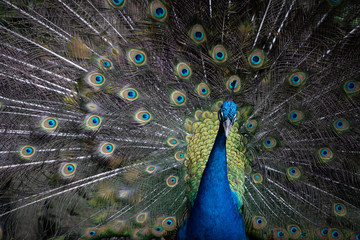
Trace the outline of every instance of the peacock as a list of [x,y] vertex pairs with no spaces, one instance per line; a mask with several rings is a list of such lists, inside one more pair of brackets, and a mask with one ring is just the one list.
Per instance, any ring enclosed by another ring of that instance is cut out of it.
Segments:
[[0,239],[47,239],[51,240],[86,239],[209,239],[343,239],[360,240],[360,4],[357,0],[66,0],[0,0]]

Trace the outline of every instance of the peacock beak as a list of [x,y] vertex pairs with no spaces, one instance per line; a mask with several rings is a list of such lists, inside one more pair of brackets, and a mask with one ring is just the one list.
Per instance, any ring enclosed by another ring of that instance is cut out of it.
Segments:
[[230,132],[232,125],[233,125],[231,120],[228,118],[224,121],[223,120],[223,125],[226,137],[227,137],[229,132]]

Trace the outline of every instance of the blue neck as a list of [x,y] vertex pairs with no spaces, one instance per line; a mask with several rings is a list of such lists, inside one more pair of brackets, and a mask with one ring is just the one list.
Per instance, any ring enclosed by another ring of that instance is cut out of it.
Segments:
[[203,173],[198,192],[186,226],[186,239],[212,239],[216,240],[225,239],[246,239],[245,233],[245,229],[242,217],[239,212],[234,202],[227,175],[226,141],[225,133],[222,124],[220,124],[219,129],[213,148],[211,152],[205,169]]

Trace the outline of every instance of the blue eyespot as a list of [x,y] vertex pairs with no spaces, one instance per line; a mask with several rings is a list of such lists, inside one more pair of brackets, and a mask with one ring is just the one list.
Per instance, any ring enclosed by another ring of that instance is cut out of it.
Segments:
[[293,227],[289,230],[293,233],[296,233],[297,232],[297,228],[295,227]]
[[107,144],[105,148],[106,148],[106,150],[110,152],[110,150],[111,152],[113,148],[112,145],[108,144]]
[[251,123],[250,123],[247,125],[249,129],[252,129],[253,128],[253,124]]
[[181,75],[185,77],[188,75],[189,75],[189,70],[185,68],[184,67],[181,71]]
[[335,231],[332,232],[332,236],[333,238],[337,238],[339,236],[339,232],[335,230]]
[[290,170],[290,174],[293,175],[296,173],[296,169],[295,168],[291,168]]
[[48,119],[48,124],[50,127],[54,127],[56,123],[54,120],[50,119],[49,121]]
[[123,0],[112,0],[113,4],[116,5],[121,5],[123,2]]
[[194,38],[199,41],[203,39],[203,33],[199,31],[196,31],[194,34]]
[[341,120],[340,120],[336,122],[336,126],[339,128],[341,128],[343,126],[344,122]]
[[181,154],[179,155],[181,159],[184,155],[182,154]]
[[143,113],[142,117],[144,121],[145,120],[148,120],[150,116],[148,113]]
[[136,97],[136,92],[133,90],[129,90],[127,94],[127,96],[131,99],[132,99]]
[[263,222],[264,221],[260,218],[259,218],[256,220],[257,224],[262,224]]
[[295,112],[292,112],[291,115],[290,115],[292,120],[296,120],[298,116],[299,115]]
[[216,59],[221,60],[223,60],[225,56],[223,52],[217,52],[216,55]]
[[92,236],[95,235],[96,232],[93,230],[88,233]]
[[255,175],[254,177],[257,181],[259,179],[259,175]]
[[104,67],[110,67],[111,65],[109,61],[105,60],[103,63]]
[[236,80],[229,83],[230,90],[231,89],[236,89],[237,87],[237,81]]
[[178,142],[175,140],[173,140],[172,143],[175,144]]
[[300,79],[298,75],[293,75],[291,79],[292,83],[296,84],[299,83]]
[[257,65],[261,63],[261,58],[259,56],[255,55],[254,54],[251,58],[251,63],[255,65]]
[[328,229],[327,228],[323,228],[321,231],[321,233],[324,237],[325,236],[328,234]]
[[206,94],[207,93],[207,89],[206,88],[202,88],[201,91],[202,94]]
[[248,155],[250,158],[253,156],[251,152],[249,152]]
[[328,150],[324,149],[321,151],[321,155],[324,157],[328,154]]
[[25,150],[27,154],[31,154],[33,151],[33,149],[29,147],[28,148],[27,146]]
[[[98,83],[99,84],[103,82],[103,77],[100,75],[96,75],[95,79],[96,83]],[[104,63],[105,65],[105,62]]]
[[343,206],[339,204],[339,205],[336,206],[336,209],[337,211],[341,211],[343,208]]
[[349,91],[350,89],[350,91],[355,89],[355,82],[351,82],[353,81],[349,82],[348,82],[346,86]]
[[357,234],[356,236],[356,240],[360,240],[360,234]]
[[97,117],[92,117],[92,119],[91,120],[94,125],[98,125],[100,121],[101,120]]
[[184,98],[183,96],[178,96],[176,99],[177,103],[183,103],[185,99]]
[[277,234],[278,237],[283,237],[284,236],[284,232],[282,231],[278,231]]
[[154,12],[154,13],[157,18],[160,18],[164,17],[165,13],[165,9],[163,7],[159,7],[155,9]]
[[266,145],[269,146],[271,145],[271,140],[270,139],[266,139],[265,142]]
[[167,220],[166,223],[167,225],[171,226],[173,223],[173,221],[171,220]]
[[69,172],[73,172],[74,171],[74,167],[72,165],[68,165],[67,168],[67,169]]
[[137,53],[134,58],[134,59],[136,63],[140,63],[144,61],[144,55],[141,53]]
[[161,227],[157,227],[156,230],[157,231],[159,232],[163,230],[162,229]]
[[176,182],[176,179],[175,178],[171,178],[171,182],[174,182],[172,183]]

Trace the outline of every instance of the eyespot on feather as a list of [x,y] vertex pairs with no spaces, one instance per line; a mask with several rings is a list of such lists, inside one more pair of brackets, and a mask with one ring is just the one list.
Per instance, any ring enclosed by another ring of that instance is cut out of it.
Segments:
[[100,153],[105,156],[111,155],[114,152],[115,148],[114,144],[113,144],[109,142],[107,142],[103,143],[100,147]]
[[299,168],[297,167],[289,167],[288,169],[287,167],[286,175],[287,173],[287,178],[290,180],[296,180],[300,178],[301,176],[301,172]]
[[119,91],[119,96],[124,99],[131,102],[131,101],[135,101],[139,96],[138,91],[134,88],[126,87]]
[[141,213],[137,215],[136,220],[138,223],[144,223],[146,220],[148,216],[148,213]]
[[349,122],[344,118],[339,118],[341,119],[338,119],[333,122],[333,126],[336,132],[338,133],[342,133],[347,131],[348,129],[349,131],[350,126]]
[[147,59],[145,52],[141,50],[136,49],[133,49],[129,50],[127,55],[129,60],[135,65],[137,66],[141,66],[145,64]]
[[36,151],[37,150],[33,147],[28,145],[27,146],[23,146],[20,150],[20,153],[21,157],[29,159],[29,158],[33,157]]
[[260,229],[264,229],[266,227],[267,223],[266,219],[263,217],[259,216],[255,216],[254,218],[253,216],[252,223],[253,227],[258,230]]
[[256,173],[252,175],[253,182],[257,184],[260,183],[264,182],[263,181],[263,177],[260,173]]
[[335,215],[342,217],[346,215],[347,213],[345,205],[342,203],[335,203],[333,206],[333,211]]
[[291,239],[299,239],[301,236],[301,232],[302,234],[300,227],[297,225],[289,225],[287,228],[288,234],[289,234]]
[[202,42],[206,41],[206,34],[204,29],[201,25],[197,24],[191,28],[191,29],[189,33],[190,37],[194,42],[194,43],[199,44],[204,43]]
[[291,86],[298,87],[302,86],[305,82],[307,79],[307,74],[303,72],[298,71],[293,73],[292,73],[288,79],[289,82]]
[[248,58],[248,62],[251,67],[254,68],[261,68],[265,63],[265,54],[262,50],[256,49],[252,51]]
[[299,124],[304,118],[304,116],[303,112],[302,112],[298,110],[292,110],[288,115],[288,119],[290,122],[291,123],[295,125]]
[[179,151],[175,153],[175,159],[178,161],[183,161],[185,159],[185,155],[183,151]]
[[115,8],[119,8],[119,9],[123,7],[124,7],[124,6],[126,2],[126,0],[107,0],[108,4],[113,7]]
[[240,78],[236,75],[234,75],[230,77],[229,78],[226,83],[226,88],[231,92],[235,92],[233,93],[239,92],[241,87],[241,83]]
[[183,93],[179,91],[174,91],[171,95],[171,103],[175,104],[177,106],[181,106],[185,104],[186,102],[186,95]]
[[252,133],[253,132],[256,130],[257,125],[257,121],[255,120],[249,120],[245,123],[245,127],[247,131]]
[[98,87],[102,86],[105,82],[105,78],[102,74],[98,73],[92,73],[88,75],[86,79],[87,79],[87,83],[92,86]]
[[106,58],[100,58],[99,61],[99,63],[102,69],[107,70],[109,70],[113,68],[113,64],[112,64],[111,60],[110,60]]
[[263,147],[264,145],[265,149],[270,150],[276,147],[277,145],[277,140],[275,138],[271,137],[266,137],[268,138],[265,138],[263,142]]
[[360,83],[358,81],[352,80],[350,80],[346,82],[345,83],[343,87],[344,90],[346,94],[351,95],[349,96],[359,93],[360,89]]
[[334,156],[332,151],[331,149],[327,147],[323,147],[318,150],[317,155],[320,161],[324,162],[328,162],[332,160]]
[[152,117],[149,111],[145,110],[138,110],[135,114],[134,118],[135,120],[136,121],[141,124],[145,124],[151,121]]
[[60,173],[62,177],[67,178],[73,177],[75,174],[77,165],[74,163],[63,163],[62,165],[61,163],[60,169]]
[[175,138],[169,138],[167,141],[167,142],[170,146],[175,147],[177,144],[178,146],[178,140]]
[[178,177],[172,175],[170,176],[166,179],[166,184],[170,187],[176,187],[174,186],[178,185]]
[[41,122],[41,125],[42,129],[46,131],[51,132],[55,131],[58,125],[58,123],[57,119],[50,117],[46,117],[48,118],[44,118]]
[[159,1],[156,0],[151,3],[149,8],[151,17],[155,20],[160,22],[165,21],[168,15],[167,9],[164,4],[160,1]]
[[210,93],[210,89],[207,84],[203,83],[200,83],[197,87],[197,92],[199,96],[204,98],[208,97]]
[[211,49],[211,55],[213,59],[216,63],[223,63],[227,61],[228,55],[227,51],[223,45],[217,45]]
[[181,62],[177,64],[176,69],[176,75],[183,79],[188,79],[190,78],[192,74],[192,70],[188,64],[183,62]]
[[163,228],[167,231],[171,231],[176,229],[176,218],[174,217],[166,217],[162,222],[162,224]]
[[97,130],[100,126],[102,121],[101,117],[100,117],[97,115],[92,115],[88,116],[85,120],[85,124],[86,128],[87,128],[91,130]]

